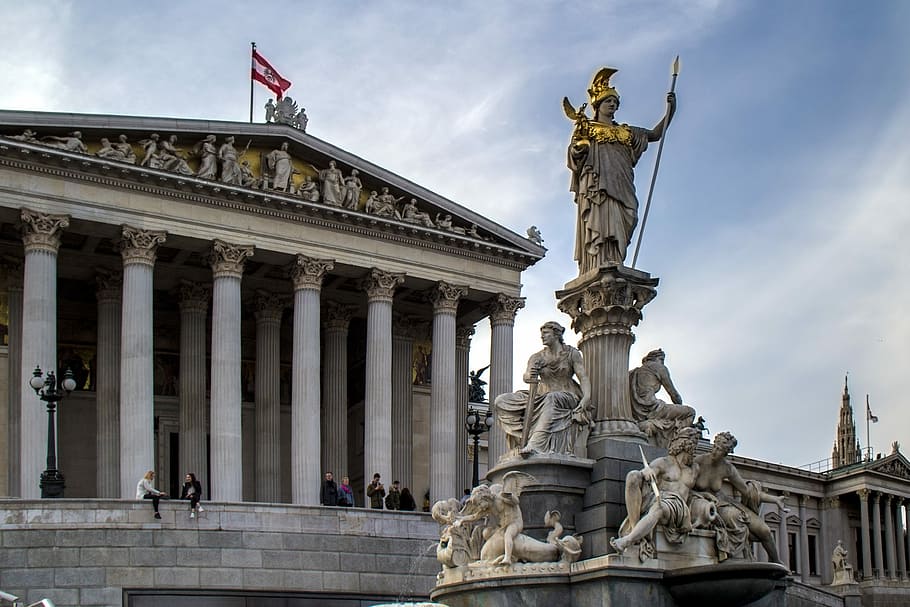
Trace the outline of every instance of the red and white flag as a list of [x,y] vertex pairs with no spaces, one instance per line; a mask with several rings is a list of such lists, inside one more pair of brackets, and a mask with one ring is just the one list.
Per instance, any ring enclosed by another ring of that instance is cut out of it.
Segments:
[[252,79],[262,84],[271,90],[279,100],[283,97],[284,92],[290,87],[292,83],[281,76],[258,51],[252,49]]

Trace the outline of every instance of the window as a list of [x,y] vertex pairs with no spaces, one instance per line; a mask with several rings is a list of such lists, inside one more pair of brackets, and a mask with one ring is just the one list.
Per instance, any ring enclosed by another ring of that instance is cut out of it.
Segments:
[[817,554],[817,536],[810,534],[808,537],[808,557],[809,575],[814,576],[818,576],[818,569],[817,565],[818,561]]

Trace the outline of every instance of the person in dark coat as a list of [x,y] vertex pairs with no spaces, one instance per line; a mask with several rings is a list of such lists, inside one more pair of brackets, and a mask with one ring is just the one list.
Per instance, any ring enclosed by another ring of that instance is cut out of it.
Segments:
[[202,513],[203,509],[199,504],[202,493],[201,483],[197,479],[194,473],[186,473],[185,480],[181,492],[180,499],[190,501],[190,518],[196,518],[197,511]]
[[381,476],[379,473],[375,473],[371,482],[367,488],[367,494],[370,500],[370,507],[374,509],[383,509],[383,499],[386,494],[385,488],[381,482]]
[[416,510],[416,503],[408,487],[402,489],[400,497],[400,510],[405,511],[412,511]]
[[326,506],[336,506],[338,503],[338,489],[333,477],[333,472],[326,472],[324,481],[322,483],[320,495],[320,504]]
[[400,510],[400,498],[401,494],[399,488],[400,484],[398,480],[394,480],[391,486],[388,494],[385,499],[385,503],[386,509],[393,510]]

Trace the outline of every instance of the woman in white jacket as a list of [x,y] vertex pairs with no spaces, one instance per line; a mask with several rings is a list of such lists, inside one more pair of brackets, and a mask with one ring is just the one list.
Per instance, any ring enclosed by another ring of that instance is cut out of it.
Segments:
[[159,491],[154,487],[153,482],[155,475],[154,471],[149,470],[137,484],[136,495],[136,499],[151,499],[154,511],[154,516],[157,520],[161,518],[159,511],[159,499],[162,497],[168,497],[166,493]]

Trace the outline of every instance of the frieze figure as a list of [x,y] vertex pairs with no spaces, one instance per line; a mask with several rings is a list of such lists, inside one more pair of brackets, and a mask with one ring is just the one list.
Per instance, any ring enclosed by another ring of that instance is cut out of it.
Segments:
[[203,140],[197,143],[193,150],[194,154],[200,157],[200,162],[199,169],[196,176],[205,179],[215,179],[218,171],[218,151],[216,147],[216,136],[211,134],[206,136]]
[[577,112],[567,98],[563,103],[567,116],[574,121],[574,129],[568,151],[568,167],[571,172],[571,186],[577,209],[575,256],[581,274],[608,265],[620,265],[625,261],[628,247],[638,220],[638,204],[634,184],[634,168],[650,142],[659,141],[676,110],[676,98],[673,92],[667,94],[667,113],[654,128],[649,129],[617,123],[613,118],[620,105],[620,98],[617,90],[609,82],[616,69],[603,67],[593,78],[588,92],[593,118],[589,119],[584,115],[584,105]]
[[421,225],[431,228],[434,227],[434,223],[429,213],[419,210],[417,206],[417,202],[415,198],[411,198],[409,202],[402,207],[401,216],[403,221],[410,223]]
[[95,153],[99,158],[121,162],[125,162],[126,158],[120,150],[114,148],[108,138],[101,138],[101,147]]
[[238,153],[234,145],[235,138],[232,136],[228,136],[223,144],[218,149],[217,157],[221,162],[221,182],[228,184],[235,184],[240,185],[242,180],[240,166],[238,163]]
[[158,145],[158,156],[161,164],[160,168],[170,171],[186,175],[193,175],[193,171],[182,156],[183,150],[176,147],[177,135],[172,135],[166,140],[160,141]]
[[123,162],[126,162],[130,164],[136,164],[136,156],[131,145],[128,143],[128,137],[124,134],[118,135],[118,142],[113,144],[113,147],[122,154],[124,158]]
[[267,156],[268,167],[272,173],[272,177],[271,188],[279,191],[289,191],[293,169],[291,161],[291,156],[288,152],[288,142],[283,142],[279,148],[270,152]]
[[[642,360],[642,365],[629,373],[631,405],[634,419],[655,445],[665,447],[678,428],[692,426],[695,416],[695,409],[684,404],[681,396],[673,384],[669,371],[665,365],[665,354],[661,349],[650,351]],[[665,389],[671,400],[669,404],[656,396],[661,389]]]
[[404,197],[396,199],[389,191],[387,187],[383,187],[379,196],[374,190],[366,202],[365,211],[380,216],[401,219],[399,212],[396,207],[396,203]]
[[300,197],[309,202],[317,202],[320,200],[319,185],[313,179],[311,176],[307,175],[304,179],[299,188],[297,193]]
[[140,166],[146,166],[150,168],[161,168],[160,157],[158,153],[159,136],[156,132],[150,135],[148,139],[141,140],[139,143],[143,149],[143,157],[140,162]]
[[67,151],[86,154],[88,151],[86,146],[82,141],[82,135],[80,131],[74,131],[65,136],[61,137],[57,136],[45,136],[41,138],[41,143],[46,146]]
[[344,191],[343,206],[348,209],[357,210],[359,205],[361,192],[363,188],[362,183],[359,177],[359,171],[353,168],[350,175],[344,179]]
[[344,179],[342,172],[338,169],[334,160],[329,162],[328,168],[321,170],[318,174],[321,185],[321,196],[323,203],[332,206],[341,207],[343,203],[345,194]]
[[22,141],[29,143],[39,144],[38,133],[29,129],[25,129],[21,135],[14,135],[7,137],[10,139]]
[[523,380],[531,385],[529,390],[501,394],[494,401],[496,416],[506,435],[510,449],[524,455],[553,453],[574,456],[577,434],[591,423],[591,385],[580,350],[564,343],[564,327],[550,320],[541,327],[540,334],[544,348],[529,358]]
[[241,161],[239,168],[240,176],[240,183],[243,187],[247,187],[255,189],[258,189],[260,180],[255,176],[249,162],[245,159]]

